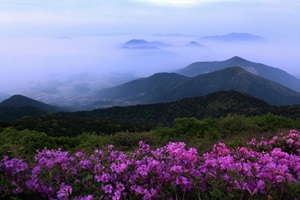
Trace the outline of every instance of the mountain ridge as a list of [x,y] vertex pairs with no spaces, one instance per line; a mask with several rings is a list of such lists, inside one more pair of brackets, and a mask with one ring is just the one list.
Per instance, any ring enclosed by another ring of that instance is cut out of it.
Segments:
[[190,77],[208,73],[224,69],[229,67],[236,66],[241,67],[249,72],[263,77],[287,87],[296,91],[300,93],[300,80],[297,78],[280,69],[273,67],[260,63],[252,62],[238,56],[235,56],[231,58],[223,61],[201,62],[196,62],[191,64],[186,67],[176,71],[176,73],[186,76]]
[[214,92],[204,96],[186,98],[173,102],[127,106],[123,107],[118,106],[107,108],[97,109],[90,111],[81,111],[70,113],[64,113],[64,115],[75,117],[98,119],[101,119],[131,122],[145,124],[151,124],[151,127],[164,126],[168,126],[172,124],[175,118],[192,117],[199,119],[224,117],[229,114],[235,114],[247,116],[252,116],[270,114],[280,115],[290,117],[296,119],[300,118],[300,106],[286,106],[280,107],[271,105],[266,102],[256,98],[248,94],[230,90],[232,91],[222,91]]
[[199,96],[203,96],[213,92],[224,90],[235,90],[240,92],[247,93],[255,97],[263,100],[274,105],[283,105],[300,104],[300,94],[284,86],[249,72],[240,67],[231,67],[225,69],[206,74],[201,74],[194,77],[188,77],[174,73],[161,73],[155,74],[149,77],[136,80],[111,88],[106,89],[99,92],[99,98],[111,100],[116,100],[120,102],[128,102],[128,105],[142,104],[159,103],[175,101],[183,98]]

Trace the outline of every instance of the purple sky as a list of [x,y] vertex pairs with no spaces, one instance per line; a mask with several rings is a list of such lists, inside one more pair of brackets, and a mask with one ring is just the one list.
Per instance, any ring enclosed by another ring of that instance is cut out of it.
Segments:
[[[159,71],[169,71],[184,67],[192,62],[205,61],[224,60],[236,55],[255,62],[261,62],[287,71],[292,74],[300,74],[300,0],[294,0],[285,1],[279,0],[148,0],[24,0],[0,0],[0,78],[1,92],[24,87],[53,79],[65,78],[75,74],[86,73],[98,76],[119,72],[124,73],[132,73],[138,76],[146,76]],[[265,43],[255,44],[205,44],[208,48],[204,50],[185,50],[178,47],[193,40],[202,43],[200,38],[207,35],[224,35],[232,32],[249,33],[266,38]],[[161,41],[173,44],[176,48],[164,49],[171,54],[151,55],[142,55],[118,49],[120,45],[133,38],[142,38],[151,41]],[[186,34],[188,37],[153,37],[156,33],[166,34],[175,33]]]

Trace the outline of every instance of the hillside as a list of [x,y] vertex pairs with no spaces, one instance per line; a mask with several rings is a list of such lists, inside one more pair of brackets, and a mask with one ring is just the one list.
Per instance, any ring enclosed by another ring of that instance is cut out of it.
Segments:
[[[115,107],[90,111],[84,111],[72,113],[65,113],[66,115],[70,115],[74,117],[91,118],[118,120],[133,122],[139,122],[147,124],[151,124],[151,126],[165,125],[169,125],[173,123],[174,118],[183,117],[195,117],[199,119],[204,119],[209,117],[214,118],[225,116],[230,113],[234,113],[248,116],[279,112],[277,107],[272,106],[265,102],[248,95],[233,91],[220,91],[201,97],[187,98],[179,101],[168,103],[164,103],[145,105],[140,105],[124,107]],[[300,117],[299,112],[294,113],[295,117]]]
[[111,88],[104,89],[99,92],[99,97],[102,98],[112,100],[118,105],[124,105],[151,103],[156,103],[161,102],[169,98],[170,89],[176,89],[178,85],[185,81],[186,81],[190,78],[184,76],[173,73],[158,73],[146,78],[142,78],[128,82],[118,86]]
[[269,66],[259,63],[252,62],[237,56],[236,56],[224,61],[202,62],[197,62],[177,71],[176,73],[186,76],[191,77],[209,73],[227,68],[234,66],[238,66],[246,70],[251,73],[261,76],[267,79],[271,80],[280,84],[296,91],[300,92],[300,80],[297,78],[280,69]]
[[150,77],[136,80],[111,88],[100,91],[98,98],[114,101],[115,105],[124,105],[124,101],[128,105],[158,103],[175,101],[189,97],[203,96],[213,92],[233,90],[248,94],[274,105],[287,105],[300,104],[300,94],[279,84],[248,72],[240,67],[233,67],[193,77],[187,77],[173,73],[163,73],[155,74]]
[[0,120],[12,120],[20,118],[26,116],[30,115],[31,116],[36,116],[48,113],[53,113],[61,111],[67,111],[66,109],[50,105],[21,95],[15,95],[5,100],[0,103]]
[[43,115],[48,113],[37,108],[26,106],[22,107],[0,107],[0,121],[12,121],[27,116],[38,116]]
[[[271,118],[265,115],[272,114],[279,116],[277,118],[287,117],[296,120],[300,120],[300,106],[285,106],[283,107],[273,106],[251,96],[234,91],[220,91],[201,97],[188,98],[175,102],[133,106],[123,107],[114,107],[89,111],[63,113],[47,114],[40,116],[32,116],[9,122],[4,122],[0,123],[0,128],[13,127],[19,130],[34,130],[45,133],[50,136],[76,136],[85,133],[110,134],[120,132],[125,132],[129,131],[128,136],[131,137],[131,132],[136,132],[147,131],[166,126],[170,127],[174,125],[175,118],[196,118],[199,120],[211,119],[225,117],[229,114],[234,114],[252,117],[264,115],[264,117],[260,120],[271,120],[270,123],[277,127],[278,124],[291,127],[290,123],[286,123],[281,121],[275,121]],[[266,124],[268,121],[261,121],[260,123]]]

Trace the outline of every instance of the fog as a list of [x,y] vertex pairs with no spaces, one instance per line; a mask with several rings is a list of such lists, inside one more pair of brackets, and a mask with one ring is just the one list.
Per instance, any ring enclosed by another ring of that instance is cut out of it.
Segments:
[[[21,94],[53,104],[73,105],[88,100],[90,94],[106,87],[111,87],[141,77],[146,77],[158,72],[172,72],[185,67],[194,62],[201,61],[220,61],[228,59],[234,56],[239,56],[251,61],[261,63],[285,70],[291,74],[300,74],[298,66],[300,62],[299,56],[295,53],[285,53],[289,52],[297,52],[300,45],[292,41],[288,42],[276,41],[266,39],[261,42],[212,42],[201,40],[201,36],[175,37],[144,35],[97,35],[93,36],[80,36],[44,37],[10,38],[1,41],[0,54],[1,66],[0,70],[1,76],[0,82],[1,86],[1,93],[8,95]],[[157,41],[169,44],[169,46],[162,46],[155,49],[138,49],[123,48],[123,44],[132,39],[143,39],[149,41]],[[186,45],[191,41],[195,41],[204,47],[190,47]]]
[[[157,72],[168,72],[185,67],[193,62],[202,61],[219,61],[228,59],[234,56],[240,56],[248,60],[261,63],[282,69],[291,74],[300,74],[299,68],[300,58],[296,52],[299,52],[299,44],[292,41],[275,41],[266,39],[261,42],[210,42],[200,39],[202,36],[194,37],[159,37],[140,35],[135,35],[115,36],[102,36],[76,37],[68,36],[53,38],[49,37],[27,38],[12,38],[1,40],[0,55],[1,66],[0,70],[1,76],[0,82],[1,86],[1,92],[11,92],[13,90],[24,88],[51,81],[67,81],[72,76],[79,74],[86,74],[91,78],[96,80],[107,79],[111,76],[122,76],[141,77],[145,77]],[[159,49],[130,49],[122,48],[123,44],[132,39],[144,39],[148,41],[158,41],[169,44],[170,46],[159,47]],[[190,41],[195,41],[205,47],[190,47],[186,46]],[[119,83],[119,81],[112,81],[111,83],[98,84],[99,88]]]
[[[261,63],[282,69],[293,75],[299,75],[300,30],[299,17],[300,2],[296,0],[292,0],[287,3],[276,0],[262,2],[258,1],[224,0],[167,0],[163,1],[151,0],[120,0],[86,1],[80,0],[44,1],[30,0],[25,2],[20,0],[2,0],[0,6],[0,100],[14,94],[21,94],[50,103],[67,105],[88,100],[91,94],[102,88],[111,87],[141,77],[146,77],[158,72],[172,72],[198,61],[220,61],[228,59],[234,56],[239,56],[251,61]],[[209,35],[224,35],[232,32],[249,33],[263,37],[264,41],[242,42],[214,42],[200,39]],[[156,48],[124,48],[123,44],[132,39],[143,39],[150,42],[158,41],[165,44]],[[191,47],[186,45],[193,40],[204,47]]]

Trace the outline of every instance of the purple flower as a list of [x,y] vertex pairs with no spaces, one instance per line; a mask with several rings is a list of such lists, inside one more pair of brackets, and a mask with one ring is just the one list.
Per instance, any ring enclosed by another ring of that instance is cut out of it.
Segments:
[[93,195],[87,195],[89,196],[81,197],[75,197],[74,200],[93,200]]
[[109,182],[110,178],[110,175],[107,173],[103,173],[102,176],[95,175],[95,177],[94,177],[98,183],[99,181],[100,183],[100,181],[104,183],[105,183]]
[[91,163],[91,161],[89,160],[82,160],[79,162],[79,167],[80,165],[81,169],[88,169],[90,167]]
[[257,189],[259,190],[261,190],[259,191],[263,193],[265,190],[266,185],[263,179],[262,181],[261,178],[257,183]]
[[13,194],[17,195],[23,193],[23,188],[19,187],[17,187],[13,192]]
[[120,191],[123,191],[125,189],[124,184],[120,183],[121,182],[116,182],[116,189]]
[[114,193],[113,198],[112,196],[112,200],[120,200],[121,198],[121,192],[118,190],[117,189]]
[[171,169],[171,171],[179,173],[183,172],[182,171],[182,166],[179,166],[175,165],[177,166],[172,166]]
[[60,186],[60,188],[58,192],[57,191],[57,196],[59,200],[67,200],[68,198],[72,193],[72,187],[68,185],[65,185],[65,183],[62,183]]
[[103,185],[102,190],[104,190],[105,193],[107,193],[111,194],[113,190],[113,188],[111,184],[105,186],[104,187]]

